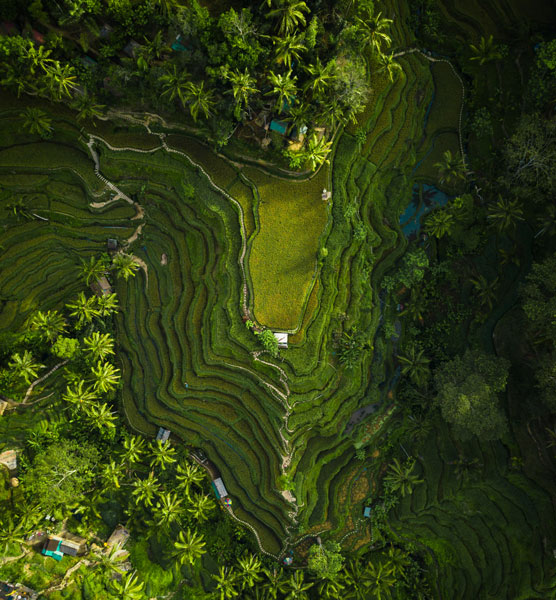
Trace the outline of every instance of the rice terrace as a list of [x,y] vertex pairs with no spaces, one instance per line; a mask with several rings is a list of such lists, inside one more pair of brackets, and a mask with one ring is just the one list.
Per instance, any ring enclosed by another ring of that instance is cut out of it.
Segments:
[[380,0],[270,0],[254,4],[183,0],[0,0],[0,598],[72,599],[235,598],[303,599],[556,599],[556,304],[556,49],[554,0]]

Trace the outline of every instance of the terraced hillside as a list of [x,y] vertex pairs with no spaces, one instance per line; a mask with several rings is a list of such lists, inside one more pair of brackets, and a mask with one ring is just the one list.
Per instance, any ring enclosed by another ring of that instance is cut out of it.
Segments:
[[[500,443],[456,442],[449,436],[444,424],[438,423],[434,433],[429,436],[419,448],[419,458],[425,483],[416,487],[397,508],[392,527],[402,538],[412,540],[433,553],[437,571],[437,589],[444,598],[549,598],[552,550],[545,546],[553,533],[549,524],[554,522],[553,489],[533,465],[538,461],[538,449],[533,439],[517,425],[514,431],[516,442],[504,445]],[[462,455],[467,462],[461,462]]]
[[[391,84],[384,74],[376,73],[367,111],[336,139],[330,169],[307,184],[278,181],[265,172],[223,160],[173,126],[154,123],[150,134],[139,118],[76,126],[71,113],[60,107],[52,108],[54,136],[46,141],[19,132],[18,115],[26,99],[13,111],[13,98],[2,98],[0,168],[3,205],[16,194],[23,195],[32,217],[7,220],[0,283],[2,327],[22,321],[39,301],[44,308],[56,308],[75,282],[77,259],[104,251],[106,237],[118,237],[145,265],[138,277],[116,285],[122,308],[117,320],[120,356],[124,375],[123,407],[132,427],[150,435],[162,424],[188,444],[202,447],[220,471],[233,500],[233,514],[254,528],[265,551],[278,556],[287,545],[297,543],[296,530],[330,531],[340,539],[353,530],[362,490],[347,498],[345,490],[359,480],[353,441],[343,433],[352,413],[388,391],[390,341],[379,329],[381,320],[380,279],[402,254],[406,243],[399,226],[399,215],[410,199],[415,166],[431,147],[424,128],[434,91],[429,61],[419,54],[401,55],[402,74]],[[272,285],[292,267],[281,258],[282,271],[275,280],[269,277],[269,246],[275,232],[287,228],[287,206],[271,211],[277,195],[294,199],[305,189],[298,228],[309,211],[318,226],[290,258],[300,264],[294,299]],[[297,331],[278,360],[263,354],[241,319],[250,311],[264,324]],[[341,366],[335,356],[338,338],[361,331],[368,349],[350,371]],[[407,8],[396,2],[391,9],[402,16],[396,23],[400,52],[411,43],[403,29]],[[334,196],[329,208],[320,200],[321,187],[331,187]],[[319,246],[329,250],[317,263]]]

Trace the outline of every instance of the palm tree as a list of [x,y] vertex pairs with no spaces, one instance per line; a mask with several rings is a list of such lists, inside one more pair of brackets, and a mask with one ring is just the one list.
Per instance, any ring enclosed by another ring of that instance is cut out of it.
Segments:
[[125,571],[120,567],[120,563],[124,562],[128,558],[128,554],[126,552],[122,552],[118,545],[113,546],[107,551],[92,552],[91,557],[94,561],[94,567],[100,567],[102,571],[110,575],[115,572],[121,575],[125,575]]
[[273,42],[275,46],[275,61],[279,64],[284,64],[289,69],[291,69],[292,61],[299,61],[301,58],[301,54],[306,51],[306,46],[304,45],[302,35],[288,35],[283,37],[274,37]]
[[72,91],[77,85],[75,71],[74,67],[68,64],[61,65],[59,61],[53,61],[52,63],[44,67],[45,75],[45,86],[44,91],[48,92],[52,99],[58,101],[65,97],[71,97]]
[[174,549],[173,556],[180,565],[188,564],[193,566],[206,552],[205,546],[206,544],[202,534],[192,531],[189,528],[184,531],[180,531],[178,535],[178,540],[174,544]]
[[227,71],[224,76],[228,79],[232,87],[231,91],[236,102],[234,114],[237,119],[240,119],[242,108],[248,106],[250,96],[257,91],[255,78],[248,73],[247,68],[242,73],[237,70],[231,72]]
[[509,200],[499,195],[496,204],[489,206],[487,218],[493,223],[500,233],[508,229],[514,229],[518,221],[523,221],[523,212],[519,200]]
[[382,11],[375,15],[370,12],[362,19],[356,15],[355,20],[364,46],[368,46],[374,51],[381,55],[383,46],[389,47],[392,41],[391,37],[387,33],[393,21],[382,16]]
[[124,452],[122,454],[122,460],[126,463],[130,465],[140,462],[145,450],[145,439],[137,435],[130,434],[124,438],[123,445]]
[[393,53],[389,54],[381,54],[380,59],[381,67],[377,71],[385,71],[388,75],[391,82],[395,81],[394,80],[403,70],[400,64],[395,59]]
[[503,248],[499,248],[498,252],[500,256],[500,264],[503,265],[514,264],[519,267],[520,263],[520,257],[517,255],[515,246],[508,250]]
[[426,222],[425,228],[428,234],[439,239],[445,235],[450,234],[455,222],[453,214],[446,210],[440,209],[433,212],[428,218]]
[[181,104],[185,106],[185,94],[189,83],[188,74],[185,70],[179,71],[178,70],[175,64],[172,64],[165,74],[160,77],[159,80],[162,84],[163,90],[161,96],[169,96],[170,101],[174,101],[176,97],[180,100]]
[[85,526],[92,528],[92,523],[93,519],[101,520],[102,518],[99,508],[106,501],[106,497],[103,495],[103,491],[94,491],[94,492],[81,495],[76,503],[71,507],[73,514],[81,515],[81,520]]
[[54,342],[57,337],[62,333],[63,333],[66,327],[66,323],[62,315],[61,315],[56,311],[51,311],[43,312],[39,310],[31,316],[28,322],[28,328],[32,331],[38,331],[41,335],[43,337],[50,342]]
[[239,591],[237,587],[238,579],[238,573],[232,568],[220,566],[218,575],[210,575],[216,582],[216,592],[219,596],[220,600],[228,600],[239,596]]
[[88,262],[82,259],[81,260],[81,276],[86,284],[89,285],[94,281],[105,275],[107,271],[107,263],[105,257],[96,258],[92,255]]
[[52,51],[43,45],[36,47],[33,43],[29,43],[29,45],[25,48],[26,58],[31,75],[35,75],[35,70],[39,68],[45,70],[46,66],[53,62],[49,57]]
[[481,462],[476,458],[470,459],[460,455],[457,460],[450,462],[454,467],[454,471],[458,479],[466,479],[475,471],[479,470],[483,466]]
[[7,366],[15,372],[16,377],[22,377],[28,385],[30,384],[32,379],[36,379],[38,376],[38,371],[45,366],[35,361],[30,351],[24,349],[23,354],[15,353],[12,355],[11,360]]
[[388,561],[388,565],[392,570],[392,574],[398,579],[402,579],[406,569],[411,563],[408,553],[401,549],[395,546],[391,543],[387,553]]
[[400,490],[402,497],[411,492],[413,487],[419,483],[422,483],[423,480],[419,479],[413,472],[415,465],[415,460],[409,460],[402,464],[396,459],[394,459],[393,464],[390,465],[385,481],[392,491]]
[[290,576],[285,587],[287,595],[284,598],[284,600],[306,600],[309,598],[307,591],[315,584],[313,583],[305,582],[304,572],[299,570]]
[[488,38],[482,36],[478,45],[470,44],[470,48],[474,55],[469,59],[472,61],[478,61],[481,66],[494,60],[498,60],[502,58],[501,48],[494,42],[492,33]]
[[28,107],[19,115],[24,121],[23,126],[29,133],[38,135],[41,137],[48,137],[52,131],[51,120],[44,111],[38,108]]
[[370,562],[365,571],[365,578],[367,589],[370,594],[368,597],[374,598],[377,600],[381,600],[385,598],[391,598],[391,591],[397,582],[391,567],[382,563],[377,564]]
[[309,74],[310,78],[304,87],[304,91],[310,90],[314,96],[323,96],[333,83],[336,78],[335,72],[336,68],[336,64],[334,60],[329,61],[325,66],[317,56],[316,62],[305,67],[305,71]]
[[262,579],[261,573],[262,571],[262,563],[258,558],[250,554],[248,554],[238,559],[239,571],[239,578],[242,582],[241,585],[243,589],[250,588],[259,583]]
[[7,210],[17,217],[21,216],[27,219],[34,219],[32,214],[21,197],[6,204],[6,210]]
[[311,121],[311,109],[309,105],[301,101],[300,103],[292,107],[289,112],[284,118],[287,121],[291,122],[293,126],[299,130],[302,127],[307,125],[307,123]]
[[201,523],[207,520],[216,507],[214,500],[211,497],[204,494],[196,494],[191,499],[191,506],[187,510],[197,522]]
[[63,400],[73,406],[78,406],[85,409],[99,398],[97,392],[90,387],[85,387],[87,382],[80,380],[72,385],[68,384],[65,392],[62,397]]
[[165,470],[167,465],[176,462],[176,450],[171,445],[169,441],[163,442],[157,439],[154,443],[150,444],[150,448],[152,455],[150,463],[151,468],[160,467],[161,470]]
[[277,8],[272,10],[267,14],[267,18],[272,18],[277,17],[279,22],[278,32],[279,36],[287,36],[294,32],[299,25],[306,26],[306,19],[304,13],[308,13],[311,11],[303,0],[279,0]]
[[368,591],[366,585],[365,575],[361,567],[362,562],[358,560],[351,560],[346,568],[344,572],[344,580],[348,586],[348,597],[357,600],[368,600]]
[[411,288],[410,297],[406,309],[401,313],[401,316],[407,315],[414,321],[423,322],[423,313],[427,305],[427,298],[423,286],[414,286]]
[[29,522],[25,519],[15,518],[12,515],[4,514],[0,523],[0,548],[2,549],[2,553],[6,553],[12,545],[16,544],[21,545],[27,540],[25,539],[32,529]]
[[349,114],[344,106],[343,107],[333,95],[321,103],[322,109],[318,112],[317,117],[323,124],[332,129],[338,122],[346,123],[349,118]]
[[155,524],[167,530],[174,522],[179,521],[183,513],[182,500],[176,493],[172,494],[167,492],[160,495],[160,499],[156,504],[154,514]]
[[305,160],[308,164],[311,170],[313,171],[323,163],[328,161],[327,157],[331,150],[332,142],[326,142],[326,141],[323,135],[320,139],[314,132],[309,139],[305,153]]
[[76,97],[70,107],[77,111],[77,119],[80,121],[101,117],[103,114],[104,105],[98,104],[96,98],[88,94],[84,94]]
[[118,301],[117,294],[113,293],[108,294],[102,294],[101,296],[97,296],[96,299],[97,308],[99,312],[100,316],[108,316],[112,314],[117,311],[118,307]]
[[491,310],[496,296],[496,289],[498,285],[499,278],[497,277],[490,282],[482,275],[475,278],[470,278],[470,282],[473,284],[479,300],[482,306],[486,306]]
[[130,255],[120,252],[114,256],[112,263],[113,266],[116,270],[117,276],[123,277],[125,281],[131,276],[135,276],[136,272],[139,268],[134,256]]
[[127,572],[120,580],[116,579],[111,580],[111,585],[118,596],[119,600],[143,600],[145,597],[143,590],[145,583],[139,581],[137,576],[135,573]]
[[325,578],[320,581],[318,585],[319,598],[326,599],[337,599],[342,595],[341,591],[345,589],[346,586],[339,580],[335,579],[331,579]]
[[114,354],[113,345],[114,347],[114,341],[111,335],[107,333],[102,334],[96,331],[91,334],[91,337],[84,337],[83,342],[85,347],[84,352],[93,360],[105,360],[110,355]]
[[96,306],[97,302],[94,296],[87,298],[82,290],[78,295],[77,299],[72,302],[66,304],[67,308],[71,309],[70,316],[77,317],[77,328],[80,329],[87,323],[91,323],[94,317],[100,316],[100,312]]
[[114,433],[116,429],[116,424],[117,418],[116,414],[111,411],[109,405],[105,403],[101,403],[99,404],[91,404],[85,407],[85,410],[87,414],[87,419],[91,424],[93,426],[101,431],[106,430],[110,434]]
[[536,233],[535,238],[546,233],[550,236],[556,235],[556,203],[552,203],[547,205],[544,209],[543,213],[537,220],[538,225],[540,226],[540,230]]
[[185,463],[185,465],[179,464],[177,466],[175,479],[177,483],[178,489],[183,490],[186,496],[190,496],[190,490],[191,484],[200,484],[205,478],[205,472],[199,468],[196,464],[189,463]]
[[450,150],[446,150],[443,154],[442,160],[433,165],[439,170],[439,179],[440,183],[445,183],[450,184],[455,183],[459,180],[465,180],[467,174],[464,162],[462,158],[458,156],[453,156]]
[[152,60],[154,59],[159,60],[167,53],[171,51],[171,49],[165,42],[163,36],[162,30],[158,30],[152,40],[147,39],[149,38],[144,37],[145,43],[146,53],[149,59]]
[[268,595],[272,600],[276,600],[279,594],[281,595],[286,593],[287,581],[284,575],[284,570],[281,568],[274,568],[271,570],[267,569],[263,569],[263,572],[266,577],[266,581],[263,584],[264,591],[267,591]]
[[424,387],[426,384],[430,376],[430,372],[429,365],[430,361],[424,354],[424,350],[419,348],[414,344],[412,344],[407,347],[405,354],[398,355],[398,359],[402,365],[402,375],[408,375],[413,383],[419,387]]
[[204,87],[205,82],[203,80],[198,84],[191,82],[187,85],[185,92],[185,99],[189,106],[190,113],[194,121],[197,122],[199,111],[203,113],[205,119],[207,119],[211,116],[213,107],[215,103],[214,96],[214,91],[210,89],[205,90]]
[[158,9],[164,17],[169,18],[173,15],[177,7],[181,6],[180,0],[155,0],[154,4],[157,5]]
[[291,68],[286,74],[276,74],[272,71],[270,71],[268,77],[270,82],[273,86],[272,90],[266,93],[266,95],[273,95],[277,96],[275,107],[282,114],[284,107],[297,93],[297,87],[295,83],[298,77],[291,77],[292,73]]
[[120,379],[119,370],[109,363],[98,360],[96,367],[92,367],[91,370],[93,377],[93,386],[95,390],[105,393],[113,389]]
[[137,502],[149,507],[153,505],[153,500],[155,496],[159,492],[160,486],[157,479],[152,471],[151,471],[146,479],[136,479],[132,484],[133,489],[132,494]]
[[108,488],[112,485],[117,488],[120,488],[120,479],[123,474],[123,464],[121,463],[117,464],[113,459],[111,459],[104,464],[101,470],[101,476],[103,481],[106,488]]

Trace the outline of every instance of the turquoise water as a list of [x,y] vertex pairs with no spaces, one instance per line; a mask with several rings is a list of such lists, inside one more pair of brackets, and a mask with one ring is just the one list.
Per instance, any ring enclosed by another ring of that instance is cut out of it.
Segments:
[[[437,207],[446,205],[451,197],[433,186],[425,184],[423,185],[415,184],[413,188],[412,200],[400,218],[400,224],[404,233],[408,238],[412,239],[418,236],[421,225],[422,218],[432,210]],[[422,191],[420,194],[420,187]]]

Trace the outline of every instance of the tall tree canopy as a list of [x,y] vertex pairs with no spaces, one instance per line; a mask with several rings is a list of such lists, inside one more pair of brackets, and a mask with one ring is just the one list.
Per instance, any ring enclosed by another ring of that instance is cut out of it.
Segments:
[[435,382],[438,393],[437,400],[445,420],[453,425],[458,435],[463,438],[475,435],[485,440],[499,439],[507,429],[506,417],[499,404],[498,393],[505,389],[508,375],[509,363],[506,359],[477,351],[467,350],[465,354],[443,364],[435,372]]

